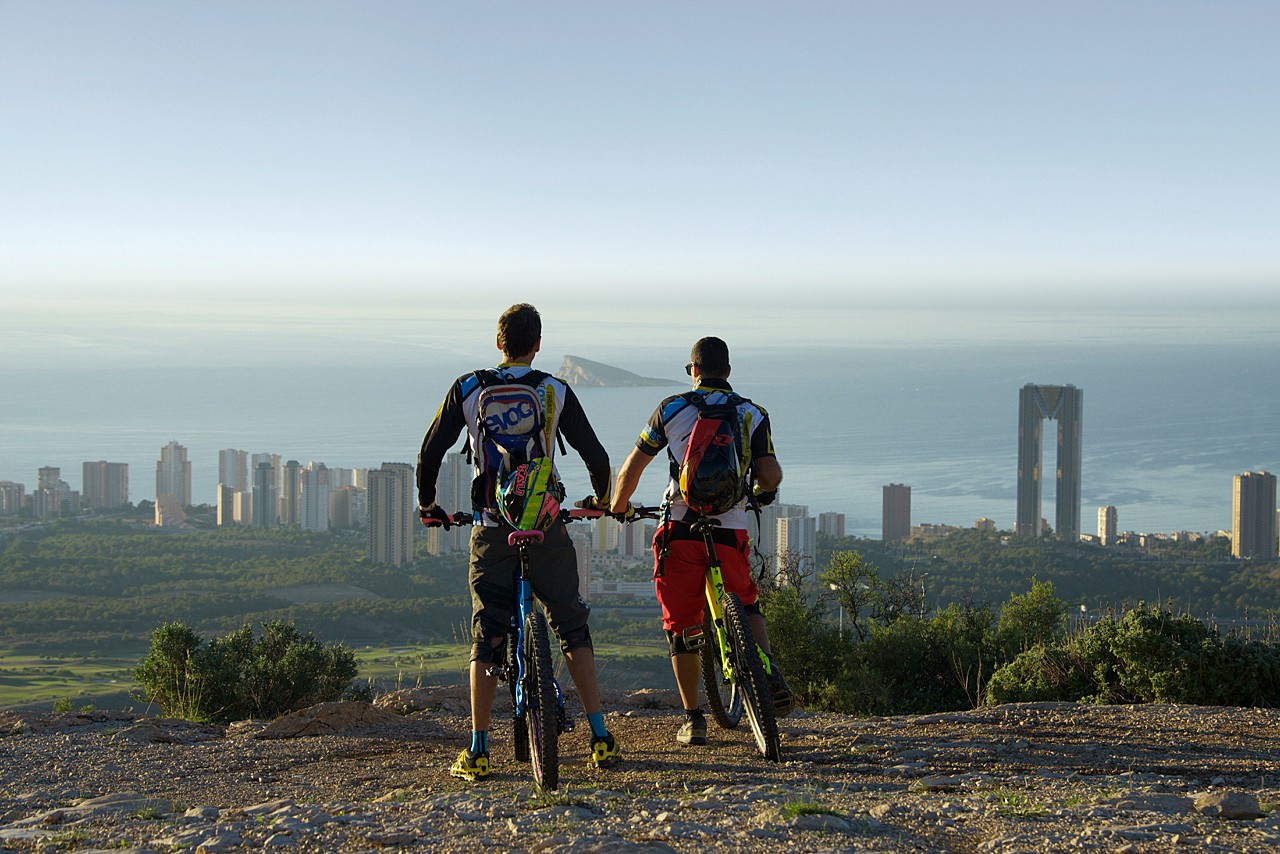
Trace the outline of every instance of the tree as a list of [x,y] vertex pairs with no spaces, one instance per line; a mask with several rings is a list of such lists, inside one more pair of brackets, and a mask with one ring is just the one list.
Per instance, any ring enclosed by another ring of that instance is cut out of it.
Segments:
[[819,581],[831,590],[836,601],[844,610],[859,641],[866,641],[866,629],[859,619],[863,610],[869,608],[875,599],[880,583],[878,569],[866,561],[861,553],[854,551],[840,551],[833,553],[826,567],[819,575]]

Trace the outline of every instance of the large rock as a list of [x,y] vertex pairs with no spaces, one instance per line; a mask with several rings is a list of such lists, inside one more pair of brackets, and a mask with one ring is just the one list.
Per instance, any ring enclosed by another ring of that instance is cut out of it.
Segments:
[[401,717],[362,701],[339,701],[320,704],[280,717],[252,737],[262,739],[290,738],[333,734],[349,730],[399,723],[403,721]]
[[423,711],[438,711],[457,714],[467,714],[470,709],[469,687],[464,685],[452,685],[450,686],[426,686],[399,689],[377,696],[374,701],[375,706],[399,715],[406,715]]
[[1195,802],[1195,809],[1204,815],[1231,820],[1250,820],[1259,818],[1263,815],[1257,798],[1250,794],[1238,792],[1215,792],[1198,797]]

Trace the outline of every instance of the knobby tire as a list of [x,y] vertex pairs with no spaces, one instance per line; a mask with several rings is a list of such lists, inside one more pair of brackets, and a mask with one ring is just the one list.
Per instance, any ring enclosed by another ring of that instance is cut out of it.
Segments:
[[715,627],[709,609],[704,612],[703,631],[703,642],[700,653],[703,684],[712,716],[720,727],[726,729],[735,729],[741,719],[743,708],[742,693],[737,684],[725,683],[720,653],[720,649]]
[[780,743],[771,689],[741,601],[735,593],[725,593],[720,600],[731,652],[743,697],[746,714],[760,753],[767,759],[777,762],[780,758]]
[[526,617],[524,629],[526,674],[528,687],[526,716],[534,782],[543,791],[555,790],[558,785],[558,706],[552,666],[549,629],[545,616],[538,610]]
[[517,680],[516,676],[517,668],[516,658],[517,654],[518,634],[512,629],[509,635],[507,646],[506,663],[514,720],[513,752],[516,760],[522,762],[530,762],[530,742],[527,721],[527,708],[524,713],[517,713]]

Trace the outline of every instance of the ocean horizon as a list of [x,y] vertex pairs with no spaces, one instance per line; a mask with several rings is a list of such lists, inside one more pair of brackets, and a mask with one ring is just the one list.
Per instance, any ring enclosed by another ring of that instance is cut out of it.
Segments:
[[[1230,527],[1232,476],[1245,470],[1280,470],[1280,402],[1274,377],[1280,341],[1277,313],[1135,312],[1131,314],[856,310],[740,314],[718,324],[629,320],[544,310],[544,340],[535,366],[554,373],[567,353],[673,382],[664,387],[575,389],[615,465],[620,464],[660,398],[688,387],[683,368],[691,342],[701,334],[719,334],[731,344],[734,388],[768,409],[784,478],[780,501],[846,514],[849,534],[879,537],[881,488],[891,482],[912,486],[912,522],[969,526],[984,516],[1004,530],[1014,526],[1018,391],[1024,384],[1073,385],[1084,390],[1081,532],[1092,533],[1097,506],[1116,505],[1121,531],[1212,532]],[[234,448],[336,467],[375,468],[385,462],[414,462],[421,437],[453,378],[472,369],[495,364],[494,318],[479,310],[443,310],[381,317],[377,312],[309,312],[299,317],[214,311],[188,323],[124,313],[107,324],[88,310],[51,330],[32,327],[20,311],[0,321],[0,355],[8,366],[0,383],[0,478],[34,486],[38,467],[56,465],[71,488],[80,490],[83,461],[128,462],[131,500],[153,499],[155,466],[162,446],[174,439],[189,449],[195,503],[215,503],[219,449]],[[571,498],[587,494],[586,472],[571,448],[559,464]],[[636,500],[657,501],[666,468],[656,463],[647,470]],[[1055,518],[1052,476],[1044,485],[1044,518]],[[1056,450],[1047,424],[1044,470],[1053,472]]]

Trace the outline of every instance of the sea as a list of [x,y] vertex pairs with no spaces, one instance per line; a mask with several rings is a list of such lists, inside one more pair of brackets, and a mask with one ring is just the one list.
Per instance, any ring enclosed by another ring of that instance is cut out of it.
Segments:
[[[911,486],[912,522],[970,526],[983,516],[1011,529],[1015,515],[1018,394],[1023,384],[1073,385],[1083,390],[1082,530],[1091,532],[1098,506],[1115,505],[1122,532],[1213,532],[1231,527],[1231,478],[1242,471],[1280,471],[1280,308],[884,307],[824,303],[703,311],[694,306],[645,306],[641,294],[634,301],[540,300],[545,332],[535,366],[553,372],[569,354],[670,382],[665,386],[575,389],[615,465],[623,460],[660,398],[688,387],[683,368],[695,338],[714,333],[730,343],[733,387],[768,410],[784,479],[779,500],[845,516],[848,534],[879,537],[882,487],[894,482]],[[174,439],[189,450],[195,503],[215,503],[219,449],[234,448],[336,467],[376,467],[385,462],[414,462],[421,438],[452,379],[475,368],[496,364],[495,322],[504,305],[436,304],[430,299],[279,301],[162,300],[62,300],[4,297],[0,312],[0,479],[35,485],[37,468],[56,465],[72,489],[81,489],[83,461],[128,462],[131,500],[151,499],[160,448]],[[585,470],[571,449],[560,465],[571,497],[589,492]],[[656,501],[663,486],[664,465],[648,467],[636,500]],[[1053,479],[1044,484],[1044,518],[1054,520]],[[1044,469],[1055,468],[1053,429],[1047,425]]]

